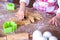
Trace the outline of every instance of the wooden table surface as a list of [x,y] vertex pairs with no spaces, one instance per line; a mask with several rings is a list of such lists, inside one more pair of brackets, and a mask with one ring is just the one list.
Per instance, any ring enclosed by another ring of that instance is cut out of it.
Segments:
[[[52,34],[56,36],[56,38],[57,36],[59,40],[60,40],[60,35],[59,37],[60,33],[60,28],[53,25],[49,25],[48,22],[50,18],[51,20],[51,16],[46,16],[46,13],[42,13],[41,15],[42,15],[44,20],[40,21],[27,25],[19,26],[17,30],[14,32],[17,33],[26,32],[30,34],[34,33],[32,32],[38,29],[39,30],[43,32],[45,31],[49,31],[53,33]],[[3,9],[0,9],[0,30],[3,30],[3,24],[5,21],[9,21],[9,18],[14,17],[16,12],[15,10],[14,12],[6,11],[5,9],[1,10]],[[32,11],[36,13],[36,12],[41,13],[37,11],[29,8],[27,8],[28,11]],[[1,8],[1,7],[0,6],[0,8]],[[0,31],[0,33],[1,33],[1,32]]]

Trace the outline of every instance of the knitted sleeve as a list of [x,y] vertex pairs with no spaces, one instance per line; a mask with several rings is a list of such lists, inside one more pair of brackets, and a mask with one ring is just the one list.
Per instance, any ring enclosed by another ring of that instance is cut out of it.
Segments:
[[23,2],[27,3],[26,4],[27,7],[29,4],[29,0],[20,0],[20,3]]

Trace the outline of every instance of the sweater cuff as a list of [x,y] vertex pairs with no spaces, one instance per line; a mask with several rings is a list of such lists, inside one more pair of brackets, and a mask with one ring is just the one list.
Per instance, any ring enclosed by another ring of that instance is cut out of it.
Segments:
[[20,0],[20,3],[23,2],[27,3],[26,4],[27,7],[29,4],[29,0]]

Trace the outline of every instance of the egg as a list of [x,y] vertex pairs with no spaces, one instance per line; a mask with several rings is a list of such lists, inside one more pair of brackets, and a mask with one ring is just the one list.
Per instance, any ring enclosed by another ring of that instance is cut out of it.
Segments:
[[33,40],[37,39],[42,36],[42,32],[39,31],[39,30],[35,30],[37,31],[34,31],[32,37],[33,35]]
[[38,38],[41,40],[47,40],[47,38],[43,37]]
[[53,36],[49,37],[49,40],[58,40],[57,37]]
[[47,38],[50,38],[48,37],[52,36],[51,32],[47,31],[43,33],[43,36]]
[[36,38],[32,40],[47,40],[47,38],[43,37],[38,37]]

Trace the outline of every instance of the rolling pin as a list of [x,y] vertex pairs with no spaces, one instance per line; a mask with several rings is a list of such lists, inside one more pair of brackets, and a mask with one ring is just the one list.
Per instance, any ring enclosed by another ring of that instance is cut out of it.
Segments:
[[0,37],[0,40],[6,40],[6,37]]
[[28,33],[18,33],[20,34],[15,34],[7,35],[7,40],[29,40],[29,36],[30,37]]

